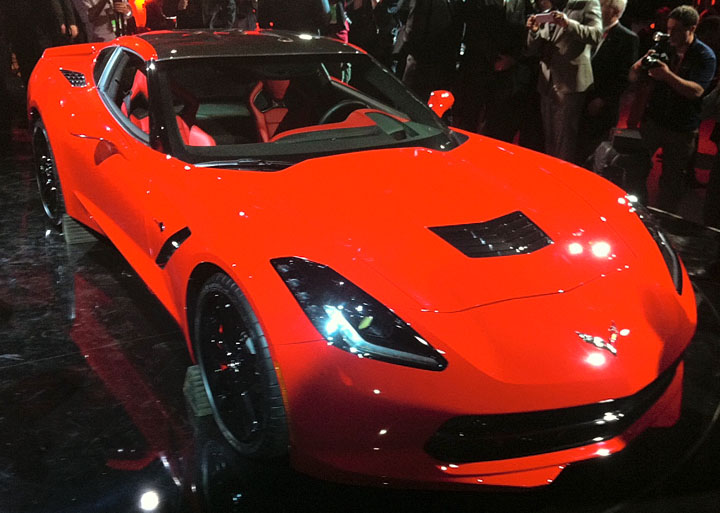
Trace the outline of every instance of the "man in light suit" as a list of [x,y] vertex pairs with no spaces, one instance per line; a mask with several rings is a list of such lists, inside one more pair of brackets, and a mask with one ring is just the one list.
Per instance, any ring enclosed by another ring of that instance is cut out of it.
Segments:
[[540,55],[540,74],[538,84],[546,145],[546,153],[568,161],[574,160],[580,119],[585,103],[585,93],[593,82],[591,59],[591,48],[599,43],[603,33],[601,11],[599,0],[557,0],[553,2],[554,9],[545,21],[541,15],[533,15],[527,20],[529,50]]

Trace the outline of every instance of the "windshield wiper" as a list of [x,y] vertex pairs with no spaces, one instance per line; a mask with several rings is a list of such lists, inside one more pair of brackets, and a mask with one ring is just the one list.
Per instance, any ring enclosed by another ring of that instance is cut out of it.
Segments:
[[208,161],[195,164],[196,167],[235,167],[251,169],[274,170],[284,169],[296,164],[297,162],[267,159],[247,158],[242,158],[240,159],[226,160]]

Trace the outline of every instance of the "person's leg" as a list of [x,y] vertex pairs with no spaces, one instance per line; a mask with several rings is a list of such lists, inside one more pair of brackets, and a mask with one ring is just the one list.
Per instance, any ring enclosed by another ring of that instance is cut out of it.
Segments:
[[527,96],[523,104],[525,108],[522,113],[520,128],[519,144],[524,147],[541,152],[545,151],[544,144],[543,122],[540,110],[540,95],[534,87],[530,87],[527,92]]
[[652,158],[662,144],[660,128],[653,122],[649,120],[645,120],[640,127],[640,132],[642,139],[642,144],[645,151],[645,164],[635,169],[626,169],[626,190],[630,193],[636,195],[642,204],[647,204],[649,200],[647,190],[647,180],[653,165]]
[[720,148],[715,157],[707,186],[705,200],[703,208],[703,221],[705,225],[720,228]]
[[695,142],[697,135],[697,131],[687,132],[673,132],[667,129],[663,144],[663,152],[662,173],[659,183],[659,197],[658,204],[659,208],[671,212],[676,212],[686,188],[685,171],[695,151]]
[[580,120],[585,102],[585,92],[573,93],[558,96],[557,109],[554,116],[555,122],[556,141],[555,156],[568,162],[572,162],[576,159],[577,142]]
[[519,127],[519,118],[522,114],[519,110],[522,104],[521,99],[517,97],[514,82],[513,70],[494,72],[491,77],[491,86],[488,91],[488,99],[485,118],[482,128],[481,133],[490,137],[505,141],[512,142]]
[[10,155],[11,151],[11,142],[12,110],[10,98],[10,93],[8,85],[8,77],[10,66],[10,56],[9,45],[0,33],[0,157]]
[[554,121],[555,103],[553,100],[553,92],[549,94],[540,94],[540,107],[542,122],[545,143],[544,145],[545,153],[549,155],[554,155],[556,148],[556,138],[554,128]]

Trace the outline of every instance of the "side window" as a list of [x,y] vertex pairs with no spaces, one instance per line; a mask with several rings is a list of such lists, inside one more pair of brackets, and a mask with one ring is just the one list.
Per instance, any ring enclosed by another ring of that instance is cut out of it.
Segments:
[[120,111],[130,120],[132,124],[141,129],[144,133],[149,134],[150,130],[149,115],[149,98],[146,66],[144,61],[134,54],[128,54],[129,58],[126,66],[124,67],[121,78],[120,85],[116,98],[119,102]]
[[109,60],[115,49],[114,47],[109,47],[104,49],[103,49],[97,57],[93,71],[93,76],[95,84],[98,84],[105,68]]
[[112,111],[122,122],[126,120],[130,123],[124,123],[130,132],[145,140],[150,131],[149,112],[149,99],[146,64],[144,60],[135,54],[122,50],[114,55],[111,61],[112,71],[101,86],[104,98],[110,105]]

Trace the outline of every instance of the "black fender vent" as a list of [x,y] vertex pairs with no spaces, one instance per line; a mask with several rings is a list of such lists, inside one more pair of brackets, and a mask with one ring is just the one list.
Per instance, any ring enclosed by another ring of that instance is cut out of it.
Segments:
[[513,255],[530,253],[553,243],[552,239],[519,210],[501,217],[481,223],[436,227],[428,228],[466,255],[472,258],[476,258]]
[[84,74],[80,72],[69,70],[63,69],[59,69],[65,77],[70,83],[74,87],[85,87],[87,84],[86,78]]

